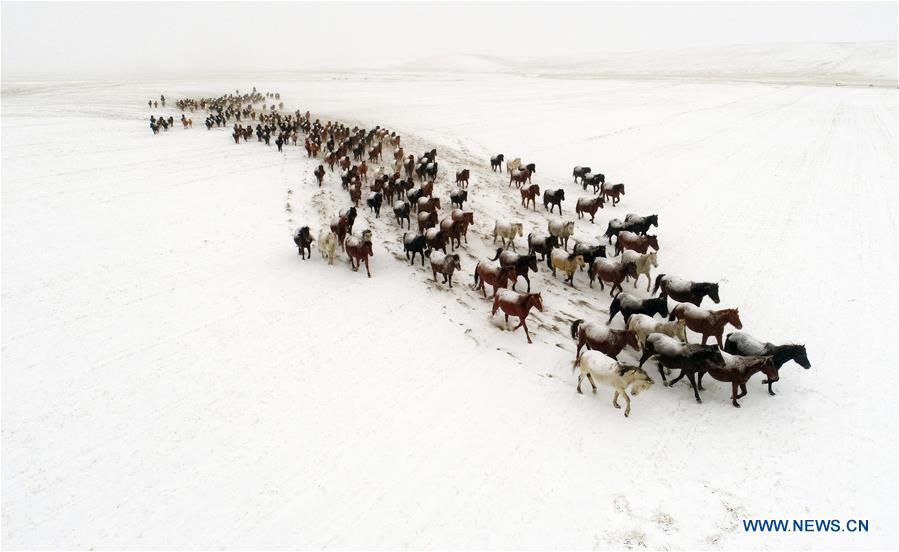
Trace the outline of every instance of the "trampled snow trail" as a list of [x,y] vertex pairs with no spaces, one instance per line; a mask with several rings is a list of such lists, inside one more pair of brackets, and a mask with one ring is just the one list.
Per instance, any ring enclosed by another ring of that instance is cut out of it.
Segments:
[[[3,543],[5,547],[670,547],[881,547],[895,542],[895,452],[895,244],[896,97],[887,91],[809,87],[571,81],[477,76],[455,83],[379,78],[341,82],[323,78],[279,83],[153,83],[123,86],[45,84],[3,92]],[[609,297],[578,274],[574,293],[543,266],[531,285],[546,296],[546,310],[533,318],[534,346],[488,319],[489,303],[468,287],[473,265],[494,252],[489,233],[496,218],[522,220],[528,230],[546,231],[546,213],[524,211],[507,177],[491,174],[485,160],[499,151],[537,163],[540,187],[566,187],[565,220],[582,191],[571,183],[571,166],[586,163],[629,186],[622,205],[577,224],[577,236],[594,239],[613,215],[660,213],[660,271],[698,279],[722,280],[722,306],[739,306],[746,331],[771,341],[805,340],[814,369],[785,366],[775,398],[754,379],[741,410],[730,407],[728,386],[709,381],[700,406],[686,387],[654,388],[635,398],[630,420],[609,405],[610,393],[575,395],[568,324],[574,318],[604,321]],[[140,98],[220,93],[253,85],[280,93],[293,106],[396,129],[410,154],[437,146],[442,171],[435,191],[446,202],[455,169],[472,168],[469,205],[476,217],[453,292],[433,283],[429,269],[403,263],[399,232],[386,204],[379,221],[360,209],[377,242],[371,280],[350,271],[342,254],[334,268],[318,259],[299,261],[289,230],[308,223],[314,231],[349,202],[334,173],[319,191],[302,148],[233,143],[225,129],[149,133]],[[808,535],[743,533],[743,518],[870,518],[872,535],[835,534],[813,542]]]

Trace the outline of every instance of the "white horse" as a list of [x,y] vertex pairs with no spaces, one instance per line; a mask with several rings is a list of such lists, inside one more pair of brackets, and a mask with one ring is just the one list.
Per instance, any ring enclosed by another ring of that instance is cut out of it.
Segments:
[[319,233],[318,242],[318,246],[321,252],[323,259],[328,258],[328,265],[333,265],[338,245],[338,240],[337,235],[328,228],[322,228]]
[[512,250],[517,251],[514,243],[514,237],[516,236],[523,237],[523,225],[520,223],[513,223],[505,221],[501,221],[497,220],[493,231],[494,243],[497,237],[501,238],[503,247],[506,247],[506,239],[508,239]]
[[672,322],[658,321],[652,317],[644,314],[634,314],[630,318],[627,324],[627,329],[633,331],[636,335],[642,348],[648,336],[653,333],[659,333],[686,342],[686,336],[685,332],[686,324],[684,320],[680,320]]
[[631,401],[627,392],[628,386],[634,396],[649,388],[654,382],[648,374],[641,368],[621,364],[598,351],[588,350],[578,357],[573,366],[581,371],[578,378],[577,392],[581,393],[580,386],[584,376],[589,380],[595,393],[597,389],[597,383],[611,387],[615,389],[612,404],[615,408],[620,408],[618,401],[619,394],[623,396],[627,403],[624,414],[626,418],[630,415]]
[[548,222],[548,230],[550,235],[557,237],[560,245],[562,245],[567,252],[568,240],[574,234],[575,221],[568,221],[552,220]]
[[653,252],[642,254],[635,251],[625,249],[622,252],[621,259],[623,263],[634,262],[636,266],[637,277],[634,282],[634,288],[637,288],[637,282],[641,274],[645,274],[647,278],[647,292],[650,291],[652,279],[651,274],[651,268],[658,267],[657,260],[657,252]]
[[519,169],[521,166],[521,158],[516,158],[512,160],[507,162],[507,171],[511,174],[513,170]]

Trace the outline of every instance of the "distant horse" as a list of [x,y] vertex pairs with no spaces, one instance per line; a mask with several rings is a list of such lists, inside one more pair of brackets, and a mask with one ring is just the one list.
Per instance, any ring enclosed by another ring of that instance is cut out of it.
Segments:
[[534,211],[536,211],[536,198],[540,191],[539,185],[535,184],[520,189],[521,201],[523,207],[527,209],[529,203],[533,204]]
[[493,232],[493,241],[494,245],[498,236],[502,240],[502,247],[506,248],[506,241],[508,238],[512,250],[515,251],[514,236],[523,236],[523,225],[520,223],[514,223],[497,220]]
[[355,183],[349,185],[348,190],[351,202],[353,203],[354,207],[358,207],[361,200],[361,183]]
[[410,213],[411,209],[409,202],[399,200],[394,203],[393,207],[393,211],[398,225],[403,226],[403,220],[405,219],[407,223],[407,228],[411,229]]
[[339,213],[337,219],[332,220],[330,227],[331,231],[337,235],[339,243],[343,246],[345,237],[351,230],[357,215],[355,207],[351,207],[345,212]]
[[424,266],[425,251],[427,247],[426,237],[421,234],[414,235],[407,233],[403,233],[403,243],[405,255],[407,259],[410,259],[410,265],[414,265],[414,259],[416,254],[421,255],[421,264]]
[[590,222],[595,223],[595,216],[598,209],[604,208],[604,198],[600,195],[589,197],[590,198],[584,197],[578,198],[575,210],[579,218],[582,219],[585,213],[591,216]]
[[435,212],[441,208],[440,198],[426,197],[419,197],[417,201],[417,209],[418,213],[429,212]]
[[725,326],[729,323],[738,329],[742,329],[742,323],[740,319],[738,309],[734,308],[711,311],[688,303],[679,303],[670,313],[669,320],[684,319],[688,328],[702,335],[702,342],[703,346],[711,335],[715,337],[719,348],[723,348],[722,334]]
[[518,169],[511,170],[510,176],[509,187],[514,183],[519,189],[524,183],[530,183],[531,179],[531,172],[527,169],[522,170]]
[[584,319],[577,319],[571,325],[570,331],[572,339],[577,340],[576,358],[580,356],[582,348],[586,346],[587,350],[597,350],[611,358],[615,359],[625,347],[629,346],[633,349],[639,351],[639,344],[635,333],[630,330],[614,330],[605,325],[590,323],[584,323]]
[[519,325],[512,329],[513,331],[520,327],[524,327],[528,343],[532,343],[526,323],[526,319],[531,309],[535,307],[542,312],[543,308],[542,297],[540,293],[528,293],[522,294],[511,290],[501,289],[495,293],[491,316],[494,316],[498,310],[502,310],[504,314],[507,328],[509,316],[515,316],[519,318]]
[[541,233],[529,233],[527,240],[528,242],[528,253],[531,254],[539,253],[541,255],[540,262],[544,261],[553,249],[559,246],[558,237]]
[[624,221],[626,230],[639,234],[644,235],[646,234],[651,226],[658,227],[658,215],[639,216],[631,213],[626,216]]
[[[769,342],[763,342],[744,332],[734,332],[727,335],[724,350],[732,355],[755,356],[772,356],[775,368],[779,369],[786,363],[791,360],[806,369],[811,368],[805,345],[792,344],[776,345]],[[774,395],[772,385],[774,381],[768,379],[761,382],[768,385],[769,394]]]
[[627,230],[625,229],[624,222],[618,219],[612,219],[609,223],[607,228],[604,234],[604,236],[608,238],[608,243],[611,245],[613,236],[617,238],[621,231]]
[[417,218],[419,233],[423,233],[427,229],[436,226],[438,218],[436,212],[418,212]]
[[382,195],[379,191],[369,194],[369,195],[366,201],[367,205],[371,211],[375,213],[376,218],[379,218],[380,209],[382,204]]
[[474,273],[474,278],[475,290],[480,289],[485,298],[487,297],[485,289],[485,284],[493,285],[493,294],[491,297],[495,296],[497,289],[504,288],[508,285],[509,280],[515,276],[515,266],[491,266],[485,263],[477,263]]
[[440,273],[443,277],[443,283],[448,283],[449,287],[452,288],[452,275],[457,270],[461,270],[460,257],[457,253],[448,255],[437,251],[426,252],[430,262],[434,280],[437,281],[437,274]]
[[720,303],[719,292],[719,287],[718,283],[703,282],[695,282],[660,273],[656,278],[654,287],[652,293],[654,294],[660,290],[676,301],[684,303],[690,303],[698,307],[701,303],[703,298],[707,296],[716,304]]
[[457,171],[455,176],[455,180],[456,184],[463,188],[467,188],[469,183],[470,169],[464,169],[461,171]]
[[591,172],[591,168],[587,167],[575,166],[572,173],[575,183],[577,183],[579,178],[583,179],[585,175]]
[[696,376],[710,366],[718,365],[724,363],[721,353],[715,346],[697,345],[686,345],[666,335],[659,333],[652,333],[646,340],[640,362],[641,368],[648,359],[655,357],[664,385],[669,386],[665,373],[665,369],[676,369],[681,371],[680,375],[671,382],[671,386],[685,376],[691,384],[696,402],[702,402],[696,380]]
[[616,408],[620,408],[618,397],[623,396],[626,402],[624,416],[628,418],[631,410],[631,399],[627,392],[629,387],[632,395],[636,396],[651,386],[654,382],[642,368],[624,365],[614,360],[606,358],[597,352],[587,351],[575,361],[574,368],[579,370],[577,392],[581,393],[580,386],[584,376],[588,379],[595,393],[597,389],[597,383],[611,387],[615,390],[611,404]]
[[455,220],[450,216],[440,221],[440,229],[446,236],[449,241],[451,250],[455,250],[456,247],[461,247],[462,231],[465,222],[459,220]]
[[519,169],[521,165],[521,158],[516,158],[506,163],[506,168],[507,172],[511,174],[513,170]]
[[457,205],[461,209],[464,203],[468,198],[468,194],[467,190],[461,189],[457,189],[450,193],[450,197],[452,205]]
[[651,273],[651,269],[658,266],[657,261],[657,252],[653,252],[644,254],[629,250],[624,250],[621,254],[621,260],[625,262],[634,262],[636,266],[636,270],[638,275],[634,282],[635,289],[640,275],[645,274],[647,278],[647,286],[646,291],[649,292],[652,282]]
[[550,220],[548,223],[548,230],[549,234],[558,238],[559,244],[563,246],[567,252],[569,238],[573,235],[575,223],[574,221],[568,221]]
[[327,257],[329,265],[333,265],[334,259],[336,256],[336,252],[338,245],[338,240],[336,234],[327,228],[322,228],[319,233],[318,246],[324,260]]
[[621,285],[627,275],[636,278],[636,267],[634,263],[624,263],[603,258],[596,258],[590,268],[588,273],[590,278],[590,287],[592,288],[594,278],[599,280],[601,290],[604,290],[604,283],[608,283],[611,285],[610,294],[614,297],[616,287],[620,292],[624,290]]
[[491,169],[494,173],[497,169],[498,170],[502,171],[502,164],[504,161],[504,154],[499,154],[490,158]]
[[[742,406],[736,401],[747,394],[746,384],[753,374],[762,371],[770,382],[776,382],[779,378],[778,371],[771,356],[732,356],[724,358],[722,363],[708,363],[705,370],[698,373],[698,389],[703,391],[702,382],[703,375],[707,373],[715,380],[732,383],[732,394],[731,398],[733,406],[738,408]],[[679,376],[672,381],[673,386],[681,376]]]
[[425,235],[427,248],[434,250],[440,250],[445,254],[447,253],[446,248],[446,235],[438,228],[431,228],[426,230]]
[[293,240],[298,248],[298,254],[301,255],[303,260],[306,260],[306,253],[307,251],[311,259],[311,245],[314,240],[311,235],[309,226],[303,226],[294,233]]
[[560,216],[562,214],[561,203],[565,198],[564,190],[560,189],[557,190],[549,189],[544,191],[543,200],[544,206],[551,214],[554,207],[558,207]]
[[474,211],[464,211],[460,209],[453,209],[450,213],[451,219],[460,225],[459,231],[467,244],[467,235],[468,229],[474,222]]
[[627,231],[621,231],[618,236],[615,246],[615,250],[616,254],[620,254],[625,249],[636,251],[642,254],[646,254],[650,247],[657,252],[659,248],[657,236],[649,235],[640,235]]
[[605,181],[605,175],[600,173],[595,174],[589,173],[583,176],[581,181],[582,187],[585,192],[588,185],[593,187],[594,193],[598,193],[604,185]]
[[573,278],[577,270],[585,265],[583,256],[574,254],[569,255],[566,251],[558,249],[553,249],[550,254],[547,260],[547,264],[555,278],[557,269],[561,270],[569,276],[564,280],[574,288]]
[[495,261],[499,260],[501,266],[515,266],[515,276],[512,282],[512,290],[514,290],[518,278],[522,277],[526,280],[528,293],[530,293],[530,286],[529,271],[538,272],[537,258],[535,254],[521,255],[514,253],[497,249],[495,258],[489,260]]
[[317,169],[313,172],[317,180],[319,187],[323,186],[322,185],[325,174],[325,171],[322,165],[318,165]]
[[369,264],[369,257],[373,257],[373,251],[370,232],[365,231],[362,238],[352,235],[347,236],[344,242],[344,247],[354,271],[358,271],[361,263],[365,263],[367,275],[371,279]]
[[664,317],[668,316],[669,312],[667,304],[667,298],[663,295],[657,298],[639,299],[627,293],[621,293],[612,300],[609,309],[609,322],[610,324],[616,314],[621,313],[626,325],[632,315],[639,314],[643,314],[652,317],[658,314]]
[[636,313],[632,315],[626,325],[627,329],[634,331],[641,346],[642,347],[649,335],[653,333],[660,333],[680,340],[686,343],[686,337],[685,332],[686,326],[685,321],[681,320],[672,322],[664,321],[659,321],[648,315]]
[[600,191],[607,200],[611,199],[613,207],[619,203],[621,195],[625,195],[625,187],[623,183],[613,184],[607,186],[604,182],[600,187]]
[[580,242],[575,242],[573,249],[574,254],[582,255],[585,263],[588,267],[592,265],[595,259],[600,258],[606,258],[606,246],[595,246]]

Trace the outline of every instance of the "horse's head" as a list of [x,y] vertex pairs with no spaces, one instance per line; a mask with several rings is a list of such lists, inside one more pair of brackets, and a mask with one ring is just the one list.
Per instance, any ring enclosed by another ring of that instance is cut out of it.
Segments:
[[448,257],[451,261],[453,267],[457,270],[461,270],[461,266],[460,257],[458,254],[453,254]]
[[630,383],[631,396],[636,396],[653,385],[654,381],[642,368],[630,366],[621,366],[621,374],[623,378]]
[[787,346],[786,347],[791,359],[801,366],[806,369],[810,369],[811,365],[807,355],[806,347],[803,345],[792,344]]
[[638,341],[636,332],[632,330],[624,330],[623,334],[625,341],[625,345],[630,347],[636,350],[640,350],[639,342]]
[[543,304],[542,297],[541,293],[536,293],[532,294],[528,294],[528,301],[530,305],[536,308],[542,312],[543,310]]
[[530,255],[524,256],[521,258],[527,259],[527,265],[532,272],[538,272],[537,257],[535,253]]
[[653,252],[646,255],[653,267],[658,267],[657,260],[657,252]]
[[555,192],[555,196],[557,200],[562,201],[560,200],[565,200],[565,195],[564,190],[560,189]]
[[728,322],[738,329],[742,329],[742,323],[740,319],[738,309],[734,308],[735,309],[728,309],[727,314],[727,322]]
[[669,315],[669,311],[668,306],[667,297],[663,292],[658,298],[650,300],[654,303],[655,309],[661,316],[665,317]]
[[507,281],[515,277],[515,270],[516,270],[514,265],[509,265],[505,266],[501,266],[499,269],[498,278],[498,283],[500,287],[504,287]]
[[768,382],[774,382],[778,381],[779,377],[779,373],[777,369],[772,356],[765,356],[761,362],[760,371],[762,371],[768,379]]
[[565,233],[569,235],[573,234],[575,222],[573,221],[565,221],[563,224],[563,233]]
[[568,258],[574,257],[573,258],[574,262],[578,268],[583,268],[585,264],[585,261],[583,255],[573,255]]
[[545,247],[550,248],[555,248],[559,246],[559,240],[556,235],[550,234],[545,241]]
[[720,303],[719,290],[719,283],[707,283],[706,286],[706,291],[708,295],[712,300],[716,304]]
[[658,239],[656,235],[646,235],[646,240],[649,246],[658,251],[659,249]]

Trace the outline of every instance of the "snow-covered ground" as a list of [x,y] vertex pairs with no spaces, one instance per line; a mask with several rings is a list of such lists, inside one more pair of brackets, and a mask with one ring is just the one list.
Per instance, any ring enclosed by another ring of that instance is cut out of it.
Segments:
[[[380,72],[169,79],[150,83],[4,79],[2,123],[2,473],[3,547],[8,548],[757,548],[891,548],[896,546],[896,92],[888,89],[707,82],[628,81],[477,74],[413,74]],[[535,184],[566,188],[565,220],[583,191],[571,183],[571,166],[587,164],[628,186],[622,204],[576,224],[578,237],[595,240],[611,217],[659,213],[660,272],[721,282],[722,307],[739,306],[745,330],[769,341],[806,343],[813,369],[785,366],[772,398],[756,376],[739,410],[731,407],[729,386],[707,379],[703,405],[695,404],[688,385],[656,386],[635,398],[629,420],[610,405],[611,392],[574,393],[572,319],[606,320],[609,297],[578,274],[574,291],[542,267],[532,286],[544,294],[546,310],[531,317],[534,345],[489,318],[490,304],[469,288],[473,266],[494,252],[489,233],[497,218],[523,221],[528,234],[559,216],[525,210],[505,177],[489,172],[488,156],[500,152],[538,164]],[[373,230],[376,244],[371,279],[350,271],[342,254],[332,268],[318,258],[302,262],[289,235],[301,223],[317,229],[348,202],[335,173],[318,190],[302,148],[233,143],[226,129],[206,130],[195,113],[193,129],[150,134],[146,99],[219,94],[253,87],[280,92],[288,108],[397,130],[412,154],[436,146],[442,169],[436,190],[446,201],[454,170],[469,166],[475,223],[453,291],[434,283],[429,270],[403,262],[399,231],[389,214],[356,222]],[[851,518],[870,519],[868,534],[745,533],[743,518]]]

